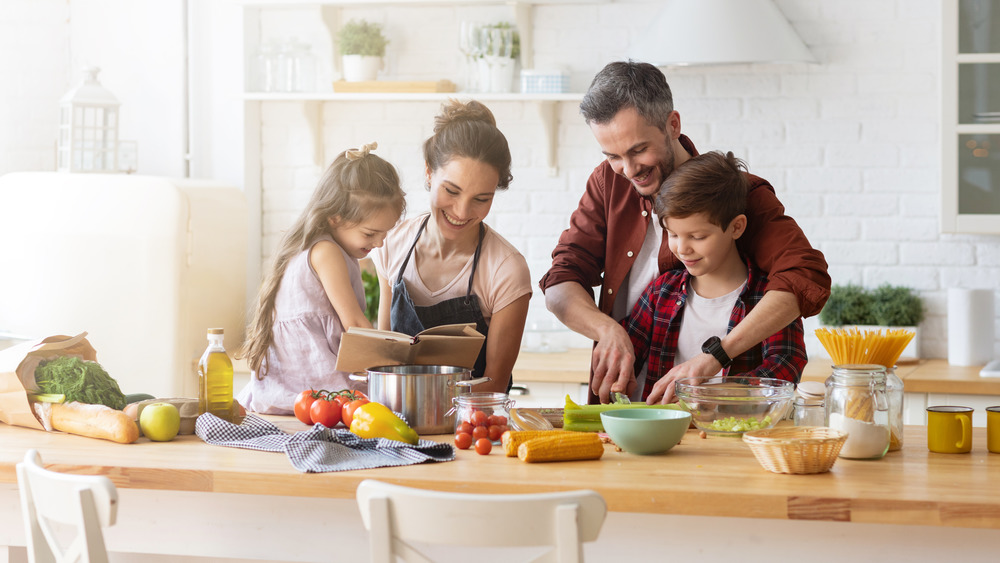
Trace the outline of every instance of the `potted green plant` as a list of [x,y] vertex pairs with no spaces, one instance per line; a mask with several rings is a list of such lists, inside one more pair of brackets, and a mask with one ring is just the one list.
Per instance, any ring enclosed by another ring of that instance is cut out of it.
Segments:
[[912,330],[916,335],[902,354],[908,357],[919,357],[919,324],[923,320],[925,312],[922,300],[910,288],[885,284],[873,290],[869,290],[853,284],[835,285],[831,288],[831,294],[819,316],[820,323],[827,326],[838,327],[857,327],[862,330],[901,328]]
[[364,81],[375,80],[379,69],[381,68],[386,46],[389,42],[382,31],[382,25],[362,20],[349,20],[337,33],[336,38],[337,47],[342,57],[343,78],[347,81]]

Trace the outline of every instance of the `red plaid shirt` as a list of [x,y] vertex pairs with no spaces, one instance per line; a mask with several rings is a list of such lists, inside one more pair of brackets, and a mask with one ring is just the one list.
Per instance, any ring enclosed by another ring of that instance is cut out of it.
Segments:
[[[634,369],[637,375],[648,361],[647,376],[642,396],[644,400],[650,393],[656,381],[673,367],[682,318],[681,313],[686,302],[690,276],[685,268],[666,271],[647,287],[629,315],[621,321],[632,342],[636,358]],[[735,374],[783,379],[797,384],[807,361],[801,317],[754,347],[733,359],[732,366],[722,371],[724,375]],[[727,334],[735,327],[764,296],[767,284],[767,276],[748,261],[748,280],[737,300],[730,317]]]

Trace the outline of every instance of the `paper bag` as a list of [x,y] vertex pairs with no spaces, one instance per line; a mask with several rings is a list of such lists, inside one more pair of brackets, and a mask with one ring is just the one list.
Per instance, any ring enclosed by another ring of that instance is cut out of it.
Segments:
[[34,370],[41,361],[63,356],[76,356],[84,360],[96,361],[96,352],[87,339],[85,332],[73,337],[58,335],[28,341],[0,351],[0,421],[12,425],[44,430],[42,425],[33,413],[28,398],[28,393],[37,391],[34,378]]

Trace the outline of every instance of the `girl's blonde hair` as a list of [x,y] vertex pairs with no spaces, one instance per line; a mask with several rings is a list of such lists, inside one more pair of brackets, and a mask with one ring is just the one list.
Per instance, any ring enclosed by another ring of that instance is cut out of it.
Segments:
[[251,369],[260,380],[267,374],[267,353],[273,343],[273,325],[275,314],[275,300],[286,268],[291,259],[310,246],[319,237],[330,232],[328,219],[334,217],[348,224],[358,224],[365,217],[386,207],[394,209],[399,217],[405,211],[405,194],[401,188],[398,173],[390,163],[369,152],[377,147],[377,143],[370,143],[360,148],[341,152],[324,174],[304,210],[284,235],[272,263],[269,273],[263,281],[247,332],[247,339],[241,351]]

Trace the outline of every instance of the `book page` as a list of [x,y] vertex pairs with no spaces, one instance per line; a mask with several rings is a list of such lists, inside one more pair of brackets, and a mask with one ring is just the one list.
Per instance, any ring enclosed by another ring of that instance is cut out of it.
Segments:
[[402,333],[371,328],[355,327],[349,327],[346,332],[350,334],[356,334],[362,336],[384,340],[388,340],[404,342],[409,342],[411,343],[415,341],[415,337]]

